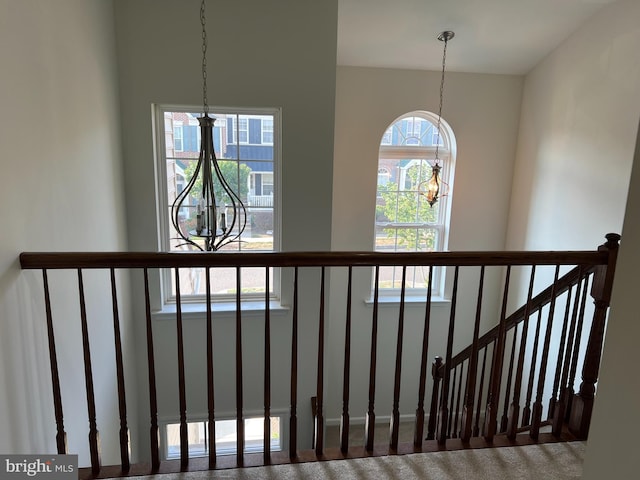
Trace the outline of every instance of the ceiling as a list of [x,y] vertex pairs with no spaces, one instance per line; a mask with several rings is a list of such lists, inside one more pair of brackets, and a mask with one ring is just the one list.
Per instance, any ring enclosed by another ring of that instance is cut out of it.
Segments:
[[441,69],[443,44],[436,38],[443,30],[453,30],[456,35],[448,44],[446,71],[510,74],[525,74],[599,9],[618,0],[339,0],[337,65],[436,70]]

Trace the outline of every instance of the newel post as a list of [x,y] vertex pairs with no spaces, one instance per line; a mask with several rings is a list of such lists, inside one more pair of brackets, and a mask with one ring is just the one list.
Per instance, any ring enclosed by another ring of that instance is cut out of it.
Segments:
[[608,251],[608,261],[606,265],[598,266],[595,272],[591,292],[595,307],[594,314],[582,371],[582,381],[579,392],[574,396],[569,424],[569,431],[579,439],[587,439],[595,395],[595,385],[598,379],[599,369],[603,344],[607,312],[610,304],[611,295],[619,244],[621,236],[613,233],[606,234],[607,242],[599,247],[598,251]]

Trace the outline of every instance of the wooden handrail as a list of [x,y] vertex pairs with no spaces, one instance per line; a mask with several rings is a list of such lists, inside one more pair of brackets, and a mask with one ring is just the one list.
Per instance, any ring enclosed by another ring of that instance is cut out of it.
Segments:
[[515,251],[511,252],[489,251],[467,252],[418,252],[396,253],[367,252],[258,252],[249,254],[233,252],[223,252],[213,255],[203,252],[27,252],[20,254],[21,269],[65,269],[140,268],[236,267],[260,267],[367,266],[429,265],[436,266],[481,266],[554,265],[559,264],[593,266],[607,264],[609,254],[605,251],[541,251],[535,252]]

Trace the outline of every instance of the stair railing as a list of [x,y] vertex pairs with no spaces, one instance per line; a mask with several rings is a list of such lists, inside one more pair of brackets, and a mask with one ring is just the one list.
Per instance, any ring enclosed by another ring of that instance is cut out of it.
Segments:
[[[48,275],[51,270],[68,269],[77,271],[78,292],[89,431],[88,467],[81,469],[82,478],[207,469],[421,451],[468,444],[473,436],[493,444],[501,432],[510,440],[525,426],[538,439],[541,426],[551,421],[554,435],[560,435],[565,419],[579,438],[586,436],[592,407],[619,236],[610,233],[607,243],[594,252],[467,252],[421,253],[324,252],[226,254],[172,253],[22,253],[20,259],[22,268],[42,270],[44,297],[44,319],[47,329],[58,453],[68,453],[56,336],[57,328]],[[264,349],[253,363],[263,370],[264,430],[261,454],[246,452],[244,425],[245,377],[243,342],[247,326],[241,294],[240,273],[243,267],[262,267],[268,283],[270,268],[280,268],[292,272],[288,296],[292,302],[288,317],[290,336],[288,436],[282,452],[272,452],[269,419],[272,413],[273,357],[269,288],[264,297]],[[127,413],[132,409],[125,394],[124,365],[119,331],[120,321],[115,271],[141,270],[144,283],[144,323],[148,382],[149,430],[149,463],[132,462]],[[114,332],[115,370],[120,424],[120,465],[104,466],[101,462],[99,419],[95,404],[92,347],[102,339],[90,338],[91,314],[86,311],[84,271],[105,270],[110,274]],[[206,331],[202,346],[186,345],[179,269],[196,266],[205,269],[205,292],[209,292],[217,268],[233,268],[238,272],[232,336],[223,340],[235,346],[235,356],[225,368],[235,367],[235,391],[220,392],[214,372],[215,313],[208,293],[205,308]],[[163,268],[175,271],[176,292],[175,332],[180,460],[164,460],[159,442],[159,407],[156,330],[151,304],[149,270]],[[407,349],[405,331],[407,296],[403,286],[395,316],[382,312],[378,284],[381,266],[401,266],[404,276],[410,266],[430,267],[420,343],[420,373],[414,382],[402,381]],[[350,426],[354,421],[351,389],[352,373],[352,271],[356,268],[373,269],[375,281],[371,310],[368,402],[364,411],[364,443],[360,446],[350,444]],[[188,422],[188,370],[185,356],[194,348],[203,348],[206,366],[208,443],[205,459],[190,458]],[[334,268],[348,269],[343,366],[342,389],[326,375],[328,348],[337,351],[342,347],[326,344],[328,326],[327,271]],[[458,284],[464,269],[470,267],[480,272],[471,344],[454,356],[457,307],[467,300],[459,296]],[[453,274],[448,327],[442,343],[433,338],[431,267],[451,267]],[[237,454],[227,456],[218,453],[214,436],[218,395],[235,395]],[[485,271],[490,266],[504,271],[502,301],[498,326],[480,335]],[[310,367],[315,377],[314,398],[314,449],[301,448],[298,433],[302,423],[298,413],[302,374],[307,385]],[[531,267],[530,286],[525,304],[507,316],[511,271],[518,266]],[[400,426],[407,408],[401,389],[411,382],[418,396],[412,443],[400,442]],[[325,416],[328,400],[335,400],[338,391],[342,410],[338,449],[327,448]],[[304,269],[317,270],[311,290],[317,292],[315,322],[305,317],[305,329],[301,330],[302,312],[309,295],[299,298]],[[391,407],[387,448],[375,443],[376,427],[376,400],[387,394]],[[585,355],[580,353],[588,284],[596,303]],[[553,283],[536,296],[531,292],[537,266],[556,266]],[[384,393],[376,382],[379,364],[393,365],[392,391]],[[542,394],[552,379],[545,374],[554,359],[556,367],[549,407],[544,407]],[[428,395],[429,351],[446,345],[432,367],[433,387]],[[300,350],[302,338],[315,338],[317,349],[315,359]],[[576,396],[571,389],[583,355],[582,384]],[[395,340],[381,341],[383,319],[386,327],[395,325]],[[396,346],[392,355],[382,358],[382,344]],[[530,351],[526,340],[534,330],[536,339]],[[561,331],[556,352],[550,340]],[[564,315],[553,312],[563,302]],[[560,277],[560,269],[573,267]],[[544,315],[555,320],[542,322]]]
[[[477,313],[472,343],[446,362],[439,357],[434,361],[432,399],[441,399],[432,403],[430,416],[440,420],[439,443],[458,437],[464,442],[481,435],[490,443],[497,434],[503,434],[513,441],[520,432],[527,431],[532,439],[538,440],[542,426],[549,425],[554,435],[559,436],[565,426],[578,440],[587,438],[595,394],[605,327],[616,263],[619,235],[608,234],[606,243],[598,249],[608,254],[607,264],[589,266],[582,264],[559,277],[560,263],[556,267],[553,283],[537,295],[532,296],[536,266],[531,266],[528,293],[526,303],[510,315],[505,315],[509,288],[510,266],[506,273],[501,318],[496,326],[480,336],[479,329],[483,271],[479,284]],[[549,360],[555,360],[555,370],[552,392],[544,419],[543,394],[548,377]],[[582,335],[588,333],[588,343],[583,352],[582,382],[578,394],[573,391],[580,356]],[[595,306],[591,322],[585,322],[588,286]],[[565,305],[564,312],[556,313],[556,305],[562,297]],[[554,334],[558,338],[554,353],[552,342]],[[525,359],[530,369],[525,371]],[[434,438],[431,430],[427,438]],[[528,382],[523,384],[525,374]],[[449,411],[455,412],[453,419]]]

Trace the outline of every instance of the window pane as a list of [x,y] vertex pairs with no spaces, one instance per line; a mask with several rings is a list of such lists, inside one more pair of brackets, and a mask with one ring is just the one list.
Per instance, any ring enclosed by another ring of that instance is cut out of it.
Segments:
[[[405,285],[406,288],[418,289],[426,289],[428,285],[429,267],[427,266],[408,266],[406,270]],[[400,289],[402,286],[402,267],[384,266],[380,268],[379,289]]]
[[382,228],[377,231],[376,238],[376,251],[386,251],[407,252],[418,251],[425,252],[436,251],[438,243],[438,229],[434,227],[417,227],[405,226],[403,227],[392,227]]
[[[216,454],[221,455],[237,454],[237,425],[235,419],[215,420],[215,436]],[[208,445],[209,431],[207,422],[187,422],[189,449],[188,447],[189,457],[201,457],[208,454]],[[263,452],[264,424],[264,416],[244,419],[245,437],[245,452]],[[166,424],[166,459],[180,458],[180,423]],[[281,438],[281,418],[277,417],[270,417],[270,441],[272,451],[278,451],[282,449]]]
[[[206,268],[194,267],[192,268],[183,268],[179,269],[181,295],[206,295]],[[237,280],[235,268],[212,268],[210,271],[210,277],[211,291],[212,295],[235,295],[237,291]],[[259,267],[247,267],[241,269],[240,279],[241,283],[241,294],[247,294],[265,293],[266,288],[266,272],[265,268]],[[171,294],[174,297],[176,293],[175,270],[168,270],[170,278]],[[273,268],[269,268],[269,280],[270,292],[273,292]]]

